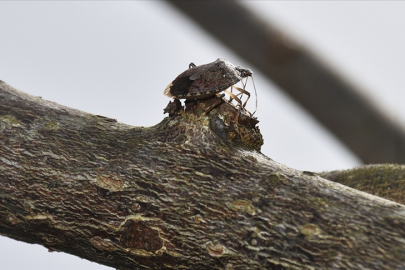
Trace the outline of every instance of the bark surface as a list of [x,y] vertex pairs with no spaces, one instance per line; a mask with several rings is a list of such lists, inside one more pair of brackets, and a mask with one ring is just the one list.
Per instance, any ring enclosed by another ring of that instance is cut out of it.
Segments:
[[379,164],[377,165],[369,165],[347,170],[324,172],[320,173],[320,176],[329,180],[340,183],[353,188],[381,197],[394,201],[401,204],[405,204],[405,166],[397,164]]
[[226,103],[214,106],[203,100],[189,105],[185,112],[175,106],[166,108],[171,115],[155,126],[147,128],[129,126],[108,118],[88,114],[28,95],[0,81],[0,234],[22,241],[40,244],[52,250],[65,252],[119,269],[405,269],[405,206],[352,189],[324,179],[312,173],[295,170],[278,163],[260,153],[261,135],[254,122],[241,116],[238,125],[234,122],[238,112]]

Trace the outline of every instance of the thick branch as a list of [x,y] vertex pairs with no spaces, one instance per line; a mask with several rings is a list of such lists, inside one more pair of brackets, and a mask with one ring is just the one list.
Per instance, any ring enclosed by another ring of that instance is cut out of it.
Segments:
[[0,233],[15,239],[43,245],[52,250],[67,252],[103,264],[122,269],[361,269],[399,269],[405,265],[405,206],[363,193],[323,179],[313,174],[288,168],[266,157],[256,150],[260,148],[261,138],[257,128],[234,124],[235,118],[229,117],[231,109],[224,102],[204,116],[202,108],[210,101],[202,101],[190,106],[188,112],[178,111],[154,127],[138,128],[118,123],[111,119],[88,114],[24,94],[1,82],[0,87]]
[[405,131],[403,127],[391,119],[382,111],[365,97],[360,89],[344,78],[322,61],[313,53],[262,18],[235,1],[187,1],[169,0],[171,4],[182,11],[216,38],[253,65],[277,84],[299,103],[310,112],[326,127],[330,130],[344,143],[365,163],[405,163]]
[[380,164],[378,165],[369,165],[348,170],[326,172],[320,173],[320,176],[329,180],[340,183],[353,188],[378,196],[403,204],[405,204],[405,195],[403,187],[405,186],[405,165],[387,164]]

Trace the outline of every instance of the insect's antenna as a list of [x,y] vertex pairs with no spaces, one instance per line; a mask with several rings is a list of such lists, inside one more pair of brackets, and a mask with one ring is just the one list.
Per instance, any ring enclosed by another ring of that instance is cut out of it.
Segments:
[[255,110],[252,115],[253,116],[257,110],[258,106],[258,98],[256,89],[255,84],[253,78],[253,76],[249,76],[253,79],[252,80],[255,92],[256,100],[256,106]]

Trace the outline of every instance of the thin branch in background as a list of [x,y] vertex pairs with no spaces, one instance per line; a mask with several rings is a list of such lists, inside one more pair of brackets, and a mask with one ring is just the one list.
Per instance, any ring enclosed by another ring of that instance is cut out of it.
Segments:
[[240,3],[233,1],[168,1],[220,41],[267,76],[284,90],[294,99],[317,118],[320,122],[340,139],[345,144],[365,163],[405,163],[405,129],[389,117],[361,94],[361,91],[346,79],[336,73],[332,68],[321,61],[310,51],[253,12],[247,9]]

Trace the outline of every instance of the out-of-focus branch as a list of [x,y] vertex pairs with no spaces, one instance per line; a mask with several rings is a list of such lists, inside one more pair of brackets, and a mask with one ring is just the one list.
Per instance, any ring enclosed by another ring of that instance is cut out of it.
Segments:
[[254,65],[283,89],[300,104],[309,111],[344,143],[365,163],[405,163],[405,128],[396,123],[363,96],[358,89],[345,79],[338,75],[331,68],[321,61],[312,53],[277,29],[237,2],[231,1],[168,1],[174,6],[183,12],[216,38],[242,57]]

